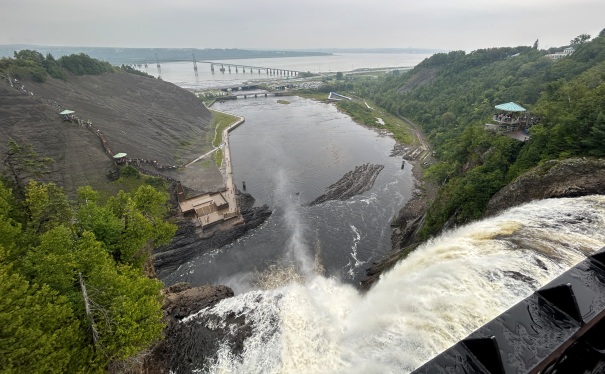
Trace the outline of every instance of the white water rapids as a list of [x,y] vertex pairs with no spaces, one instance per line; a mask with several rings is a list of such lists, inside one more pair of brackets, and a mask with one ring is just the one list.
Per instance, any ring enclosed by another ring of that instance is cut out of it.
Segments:
[[211,372],[222,373],[395,373],[410,372],[530,294],[535,290],[605,245],[605,196],[589,196],[580,198],[543,200],[514,208],[500,215],[449,232],[421,246],[391,270],[366,294],[360,294],[354,287],[317,275],[308,276],[305,281],[291,283],[279,289],[253,291],[224,300],[214,307],[187,318],[183,323],[200,323],[204,315],[210,313],[221,316],[243,315],[252,326],[252,335],[245,340],[242,355],[235,355],[227,344],[223,344],[208,366]]

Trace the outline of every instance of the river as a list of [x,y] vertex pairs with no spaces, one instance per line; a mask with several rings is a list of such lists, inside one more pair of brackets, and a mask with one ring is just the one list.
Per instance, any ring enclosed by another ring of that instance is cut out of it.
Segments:
[[362,68],[397,68],[404,69],[413,67],[426,58],[430,57],[430,54],[375,53],[339,53],[327,56],[317,56],[274,58],[243,59],[212,61],[220,65],[215,66],[215,73],[210,72],[210,64],[198,62],[198,73],[196,77],[193,67],[193,62],[173,62],[161,64],[161,71],[158,70],[155,64],[148,64],[147,68],[141,66],[141,70],[156,77],[160,76],[164,80],[174,83],[184,88],[195,90],[200,90],[231,85],[242,84],[246,82],[264,80],[291,80],[295,77],[268,76],[265,71],[254,70],[251,74],[249,69],[243,74],[241,67],[236,74],[234,67],[230,73],[227,69],[224,73],[219,72],[221,62],[235,64],[316,73],[347,72]]
[[[286,97],[290,104],[281,104],[273,97],[215,103],[215,109],[235,113],[244,117],[247,121],[231,133],[230,140],[234,180],[240,189],[245,180],[247,190],[256,200],[257,205],[267,204],[274,212],[264,225],[234,243],[197,257],[166,278],[165,282],[188,281],[194,284],[214,283],[228,285],[238,293],[252,289],[259,280],[279,273],[285,276],[302,276],[317,272],[354,284],[360,281],[371,262],[379,259],[390,250],[391,220],[412,194],[413,184],[410,167],[401,170],[401,157],[389,157],[395,142],[390,136],[359,125],[337,110],[335,106],[297,97]],[[314,206],[306,206],[347,172],[364,163],[384,165],[372,189],[345,201],[330,201]]]
[[[408,373],[495,317],[605,244],[605,196],[589,196],[577,198],[542,200],[514,208],[498,216],[451,231],[423,245],[388,273],[365,295],[333,278],[318,275],[274,289],[247,292],[222,301],[213,308],[201,311],[183,321],[183,328],[190,330],[191,336],[218,329],[229,332],[223,336],[215,353],[205,357],[196,339],[183,341],[175,349],[180,355],[179,366],[173,368],[176,372],[205,371],[216,373]],[[242,346],[235,352],[229,338],[242,333],[246,336]],[[237,317],[252,328],[246,330],[230,323]]]
[[[511,209],[501,215],[453,230],[424,244],[389,271],[364,295],[355,288],[367,265],[390,250],[390,219],[414,192],[410,168],[401,169],[401,159],[388,156],[395,142],[389,137],[358,125],[331,105],[294,97],[287,98],[290,104],[278,104],[275,97],[218,103],[216,109],[244,116],[247,121],[230,135],[235,182],[241,187],[243,180],[259,204],[268,204],[275,212],[265,224],[234,243],[193,259],[173,273],[167,283],[183,280],[196,284],[219,283],[233,287],[237,295],[187,318],[181,324],[189,336],[174,347],[180,361],[171,369],[175,372],[250,373],[408,373],[464,337],[592,253],[605,245],[605,197],[599,196],[538,201]],[[310,207],[305,205],[324,192],[325,188],[358,165],[368,162],[385,165],[371,190],[346,201],[332,201]],[[219,348],[207,353],[200,342],[210,335]]]

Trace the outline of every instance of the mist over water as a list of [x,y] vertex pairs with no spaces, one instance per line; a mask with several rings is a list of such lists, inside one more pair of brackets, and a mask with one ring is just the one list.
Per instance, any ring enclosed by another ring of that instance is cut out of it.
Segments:
[[308,245],[305,239],[307,237],[306,232],[307,229],[304,224],[301,217],[300,212],[301,207],[300,202],[291,195],[292,187],[283,169],[279,169],[275,174],[275,201],[277,205],[283,209],[283,220],[287,231],[290,235],[286,243],[285,252],[285,256],[286,264],[292,265],[302,278],[306,278],[314,274],[314,261]]
[[[390,221],[410,197],[413,190],[411,168],[401,169],[401,158],[389,156],[395,141],[390,137],[359,125],[331,105],[295,97],[288,97],[289,104],[278,104],[276,99],[263,97],[216,104],[217,109],[245,116],[246,122],[230,134],[231,154],[234,182],[241,189],[245,180],[248,192],[255,198],[257,207],[266,203],[273,212],[272,216],[262,225],[231,244],[196,257],[162,280],[168,284],[184,281],[197,285],[206,284],[223,284],[233,288],[237,294],[259,288],[258,284],[281,284],[288,279],[306,278],[317,272],[353,283],[361,281],[369,263],[380,258],[390,250]],[[384,166],[371,190],[344,201],[330,201],[309,207],[310,202],[326,192],[326,188],[356,167],[368,163]]]
[[[253,333],[245,340],[242,354],[233,354],[227,343],[223,344],[215,357],[211,359],[210,372],[223,373],[391,373],[409,372],[444,350],[592,253],[605,245],[605,196],[589,196],[580,198],[543,200],[514,208],[500,215],[449,232],[423,245],[383,276],[373,289],[362,295],[351,286],[320,275],[310,275],[276,289],[252,291],[224,300],[213,308],[189,317],[183,324],[203,323],[205,315],[243,315],[252,325]],[[291,237],[293,257],[300,255],[300,272],[308,275],[310,254],[303,240],[298,242],[296,219],[292,219]]]

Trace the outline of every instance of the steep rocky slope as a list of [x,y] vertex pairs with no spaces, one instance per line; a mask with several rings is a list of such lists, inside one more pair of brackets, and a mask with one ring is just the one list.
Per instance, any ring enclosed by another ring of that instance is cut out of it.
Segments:
[[[87,184],[97,188],[104,188],[107,173],[113,166],[112,161],[105,153],[95,130],[100,130],[114,153],[125,152],[131,158],[154,160],[163,165],[179,165],[200,155],[209,149],[211,114],[193,94],[170,83],[126,73],[119,72],[92,76],[70,76],[67,81],[49,79],[44,83],[22,82],[24,89],[12,87],[7,79],[0,80],[0,152],[5,153],[8,137],[20,143],[30,143],[40,155],[54,159],[55,163],[50,179],[64,186],[69,191],[73,191],[78,186]],[[195,170],[162,172],[182,181],[194,190],[204,181],[212,187],[220,186],[222,182],[220,174],[214,166]],[[92,122],[91,130],[63,119],[57,114],[64,109],[74,110],[80,119]]]

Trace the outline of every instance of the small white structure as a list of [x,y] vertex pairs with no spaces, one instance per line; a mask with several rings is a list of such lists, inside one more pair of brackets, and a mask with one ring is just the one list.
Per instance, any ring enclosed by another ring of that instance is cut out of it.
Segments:
[[344,96],[334,92],[330,92],[328,98],[330,100],[337,100],[337,101],[345,99],[348,100],[352,100],[352,98]]
[[574,53],[575,52],[575,48],[573,47],[567,47],[561,52],[554,52],[556,53],[546,55],[546,57],[551,59],[553,60],[557,60],[564,57],[568,56]]

